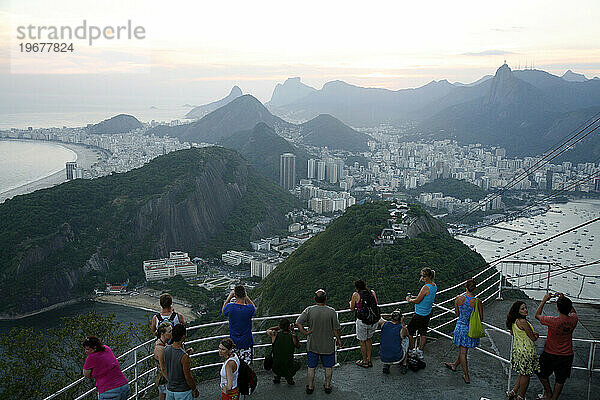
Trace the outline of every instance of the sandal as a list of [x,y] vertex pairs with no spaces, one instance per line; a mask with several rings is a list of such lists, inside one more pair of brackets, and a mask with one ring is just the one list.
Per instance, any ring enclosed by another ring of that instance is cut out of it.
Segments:
[[361,360],[357,360],[355,363],[356,365],[364,368],[368,368],[369,367],[368,363],[365,363]]
[[466,384],[470,384],[470,380],[467,380],[464,374],[463,376],[462,374],[462,378],[465,383]]
[[444,363],[446,367],[447,368],[453,371],[454,372],[456,372],[457,368],[457,367],[453,365],[455,364],[450,363],[446,363],[448,362]]
[[369,368],[373,367],[373,365],[371,361],[369,361],[367,365],[368,369]]
[[514,390],[515,389],[508,391],[507,390],[506,395],[508,400],[511,400],[517,396],[517,395]]
[[314,391],[314,386],[313,388],[309,388],[309,387],[307,384],[305,388],[306,390],[306,394],[312,394]]
[[325,393],[328,394],[330,394],[332,391],[332,387],[327,387],[324,385],[323,385]]

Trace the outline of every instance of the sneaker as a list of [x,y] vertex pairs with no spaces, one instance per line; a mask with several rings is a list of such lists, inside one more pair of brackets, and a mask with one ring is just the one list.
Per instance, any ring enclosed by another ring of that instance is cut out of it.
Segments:
[[383,371],[381,371],[385,374],[389,374],[390,372],[390,365],[384,365],[383,367]]
[[424,356],[423,351],[419,350],[416,350],[416,354],[419,359],[419,360],[423,360],[424,358]]
[[400,373],[404,375],[405,374],[407,373],[408,369],[407,365],[403,364],[401,364],[400,367]]

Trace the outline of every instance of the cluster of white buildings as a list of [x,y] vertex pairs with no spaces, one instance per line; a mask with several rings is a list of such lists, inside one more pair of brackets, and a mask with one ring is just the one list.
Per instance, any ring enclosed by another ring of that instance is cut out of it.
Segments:
[[143,268],[145,275],[147,281],[165,279],[180,275],[184,277],[190,277],[198,275],[197,265],[191,261],[187,253],[179,251],[174,251],[169,253],[169,257],[161,259],[143,261]]
[[[429,207],[434,208],[446,209],[451,213],[463,210],[472,210],[474,202],[468,198],[463,201],[463,200],[449,196],[444,196],[444,194],[440,192],[434,193],[429,193],[425,192],[419,194],[418,199],[419,202]],[[497,210],[504,208],[504,204],[502,201],[502,196],[495,194],[490,194],[478,202],[479,208],[483,211]]]
[[110,155],[99,161],[88,170],[76,169],[73,178],[67,179],[86,178],[94,178],[111,174],[113,172],[125,172],[143,165],[159,156],[173,151],[190,148],[190,144],[181,142],[176,138],[154,136],[145,134],[148,125],[125,134],[90,134],[83,128],[45,128],[35,129],[31,128],[26,130],[14,129],[7,131],[0,131],[0,137],[52,141],[93,146],[107,151]]
[[[363,154],[371,160],[366,166],[355,163],[347,168],[345,177],[353,177],[355,189],[362,191],[391,192],[413,189],[439,178],[450,178],[465,180],[486,190],[505,187],[513,178],[536,165],[542,156],[507,159],[505,149],[497,147],[484,147],[480,144],[458,145],[456,141],[446,140],[427,142],[402,142],[397,135],[391,135],[384,131],[369,131],[378,141],[369,141],[371,152]],[[577,181],[600,171],[600,166],[593,163],[578,163],[562,162],[560,165],[548,164],[534,172],[527,178],[510,186],[515,190],[542,189],[562,189]],[[592,191],[600,191],[600,180],[589,180],[578,185],[575,190],[587,192]]]
[[299,187],[296,188],[296,195],[303,199],[308,199],[308,209],[318,214],[325,213],[329,213],[339,211],[343,212],[348,207],[355,204],[357,200],[347,191],[339,192],[322,189],[313,185],[311,179],[302,179]]

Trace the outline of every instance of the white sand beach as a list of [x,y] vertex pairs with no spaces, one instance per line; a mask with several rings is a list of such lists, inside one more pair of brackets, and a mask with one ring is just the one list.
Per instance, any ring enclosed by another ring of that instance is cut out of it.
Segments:
[[[62,170],[32,182],[30,182],[16,188],[0,193],[0,203],[15,196],[30,193],[34,191],[51,187],[57,185],[66,181],[66,173],[64,167]],[[62,146],[71,150],[77,154],[77,165],[87,170],[101,158],[98,154],[96,149],[83,145],[58,142],[52,142],[58,145]]]
[[[125,295],[103,295],[94,297],[95,301],[115,304],[138,308],[152,312],[160,312],[161,308],[159,304],[159,299],[146,294],[140,294],[135,296]],[[195,320],[198,316],[193,311],[191,307],[184,306],[175,302],[174,307],[175,311],[182,314],[186,322]]]

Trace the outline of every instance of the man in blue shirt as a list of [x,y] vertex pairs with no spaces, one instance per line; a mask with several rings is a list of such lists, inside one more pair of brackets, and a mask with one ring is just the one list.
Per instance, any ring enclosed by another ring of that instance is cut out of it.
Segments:
[[[243,360],[248,364],[252,363],[253,355],[252,317],[256,314],[256,307],[252,301],[247,295],[244,285],[238,285],[231,292],[225,301],[222,308],[223,315],[229,318],[229,334],[236,346],[236,352],[239,358]],[[231,301],[235,298],[234,302]]]

